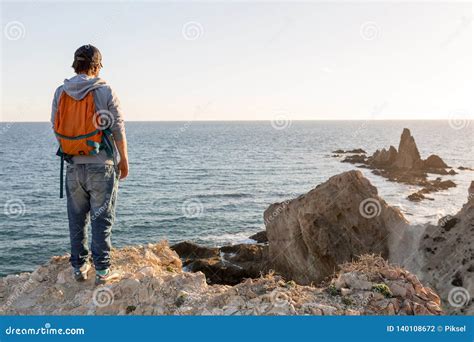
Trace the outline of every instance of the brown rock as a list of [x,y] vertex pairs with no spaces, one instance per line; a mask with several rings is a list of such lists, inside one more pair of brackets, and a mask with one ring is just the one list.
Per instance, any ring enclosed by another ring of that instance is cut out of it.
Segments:
[[413,202],[419,202],[425,199],[434,200],[433,198],[428,197],[424,196],[424,194],[423,193],[418,191],[418,192],[411,194],[407,197],[407,199]]
[[439,168],[440,169],[444,169],[448,168],[448,166],[439,156],[435,155],[430,155],[427,159],[423,161],[423,167],[427,169],[435,169]]
[[402,303],[401,307],[401,311],[402,311],[407,315],[414,315],[413,306],[409,299],[405,299]]
[[399,279],[401,275],[400,274],[400,273],[393,269],[387,268],[385,268],[380,271],[380,273],[381,275],[388,280],[392,280]]
[[442,313],[442,310],[438,304],[432,301],[430,301],[426,303],[426,308],[431,312],[435,314],[439,314]]
[[[467,301],[458,306],[449,305],[449,295],[454,287],[462,287],[472,296],[474,292],[474,274],[473,270],[474,258],[472,243],[474,240],[474,198],[473,194],[474,186],[474,182],[471,182],[468,199],[460,211],[455,215],[445,217],[439,220],[438,225],[428,225],[425,231],[427,238],[421,240],[419,248],[423,253],[422,257],[426,260],[421,269],[421,273],[424,281],[428,282],[434,286],[434,290],[440,295],[444,310],[448,314],[453,314],[474,315],[474,301]],[[427,288],[425,288],[427,298],[435,303],[439,303],[439,299]],[[434,248],[433,245],[437,247],[436,253],[432,254],[429,250]]]
[[428,199],[432,200],[434,199],[424,196],[424,194],[426,194],[436,192],[441,190],[445,190],[454,187],[456,187],[456,185],[453,181],[449,180],[447,180],[443,181],[439,178],[436,179],[431,181],[428,181],[424,183],[424,187],[420,190],[408,196],[409,200],[417,202],[422,200],[424,199]]
[[292,200],[271,205],[264,214],[269,245],[269,259],[272,263],[271,268],[288,278],[303,284],[319,281],[334,272],[338,264],[352,260],[355,256],[367,253],[375,253],[387,257],[389,252],[387,237],[392,230],[397,230],[399,234],[406,228],[406,221],[400,211],[389,206],[377,194],[377,189],[358,171],[350,171],[332,177],[306,194]]
[[338,149],[332,152],[332,153],[339,154],[366,154],[366,151],[360,148],[356,148],[358,149],[346,150]]
[[425,287],[426,294],[429,300],[439,306],[441,305],[441,301],[440,298],[431,288]]
[[210,284],[220,284],[235,285],[247,278],[256,278],[268,271],[268,246],[247,244],[237,244],[239,245],[224,246],[219,249],[219,257],[188,259],[184,264],[191,272],[202,272],[206,275],[207,279]]
[[414,315],[426,315],[430,314],[430,313],[426,307],[418,303],[413,302],[413,311]]
[[341,288],[340,291],[341,291],[341,295],[343,296],[347,296],[351,294],[352,294],[352,290],[348,288]]
[[210,258],[219,256],[219,248],[213,248],[201,246],[189,241],[184,241],[171,246],[170,248],[176,252],[180,257],[185,259],[206,258]]
[[388,284],[390,291],[391,291],[393,296],[398,297],[405,297],[407,294],[407,290],[404,285],[398,282],[391,282]]
[[397,156],[393,166],[402,169],[419,169],[422,165],[422,161],[417,147],[414,138],[411,134],[409,129],[405,128],[402,133]]
[[386,310],[387,315],[395,315],[396,313],[393,303],[392,304],[391,302],[387,305]]
[[421,283],[416,275],[411,273],[407,273],[406,275],[406,279],[414,286],[422,285],[421,284]]
[[354,163],[352,164],[359,163],[365,163],[366,161],[366,156],[364,155],[357,155],[358,154],[354,155],[348,156],[342,160],[342,162],[349,163]]
[[387,167],[392,165],[396,161],[398,152],[394,146],[390,146],[389,151],[384,148],[381,150],[377,150],[372,157],[371,161],[372,161],[373,165],[379,167]]
[[446,231],[448,231],[456,225],[459,221],[459,219],[450,215],[448,215],[442,218],[438,221],[438,225]]
[[249,237],[249,239],[255,240],[258,243],[267,243],[268,241],[267,235],[266,231],[261,231]]
[[423,189],[409,196],[408,199],[417,202],[426,199],[432,200],[434,199],[424,196],[425,194],[446,189],[456,185],[453,183],[441,183],[441,181],[434,181],[428,180],[428,173],[444,175],[453,175],[457,173],[453,170],[447,171],[448,165],[437,155],[430,155],[426,160],[422,160],[414,139],[409,130],[405,128],[402,133],[398,150],[392,146],[388,149],[377,150],[373,155],[367,158],[363,155],[359,155],[349,156],[342,161],[356,164],[360,167],[373,169],[373,173],[386,178],[392,181],[414,185],[422,186]]

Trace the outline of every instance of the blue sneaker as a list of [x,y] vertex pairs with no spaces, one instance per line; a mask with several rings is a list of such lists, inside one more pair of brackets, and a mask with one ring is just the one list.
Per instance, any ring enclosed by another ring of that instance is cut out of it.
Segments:
[[116,272],[112,272],[110,269],[107,269],[103,270],[96,270],[96,274],[95,283],[97,285],[101,285],[105,284],[110,281],[118,278],[119,276],[120,275]]
[[89,271],[91,267],[89,263],[87,262],[79,268],[74,268],[74,279],[79,282],[84,281],[88,279],[88,271]]

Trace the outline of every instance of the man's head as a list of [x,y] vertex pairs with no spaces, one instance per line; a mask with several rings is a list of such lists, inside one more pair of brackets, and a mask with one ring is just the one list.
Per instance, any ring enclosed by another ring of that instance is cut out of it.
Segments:
[[72,66],[77,74],[86,74],[90,76],[97,77],[102,66],[102,56],[99,50],[95,47],[91,45],[84,45],[77,49],[74,55],[74,60]]

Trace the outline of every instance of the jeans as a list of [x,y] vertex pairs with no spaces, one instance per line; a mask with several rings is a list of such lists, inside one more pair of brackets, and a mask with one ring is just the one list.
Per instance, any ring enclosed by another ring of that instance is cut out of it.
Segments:
[[111,232],[115,217],[115,210],[118,188],[118,177],[113,165],[101,164],[68,164],[66,174],[66,189],[71,249],[70,262],[74,268],[79,268],[88,260],[89,256],[87,227],[89,222],[91,223],[92,233],[91,247],[93,260],[96,270],[103,270],[109,268],[110,264],[111,240]]

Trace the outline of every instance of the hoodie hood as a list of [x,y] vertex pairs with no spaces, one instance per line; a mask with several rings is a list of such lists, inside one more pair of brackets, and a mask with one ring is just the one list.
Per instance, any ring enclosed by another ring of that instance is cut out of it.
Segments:
[[89,92],[102,86],[106,85],[106,82],[102,79],[97,77],[95,78],[82,74],[73,77],[69,79],[65,79],[64,82],[63,88],[65,92],[76,100],[80,100],[84,98]]

